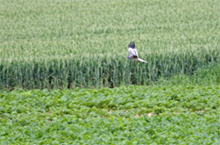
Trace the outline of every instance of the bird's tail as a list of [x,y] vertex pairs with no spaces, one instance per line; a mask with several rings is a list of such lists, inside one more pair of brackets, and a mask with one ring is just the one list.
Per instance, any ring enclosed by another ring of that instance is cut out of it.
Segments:
[[138,57],[138,61],[141,62],[148,63],[148,62],[139,58]]

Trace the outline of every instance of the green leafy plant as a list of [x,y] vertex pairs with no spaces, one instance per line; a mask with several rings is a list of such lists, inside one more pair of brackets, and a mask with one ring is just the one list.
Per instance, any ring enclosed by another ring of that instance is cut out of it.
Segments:
[[219,142],[220,132],[218,131],[219,125],[219,107],[220,89],[219,85],[215,84],[207,86],[196,85],[192,83],[185,86],[180,84],[171,86],[158,85],[150,86],[140,86],[122,87],[111,89],[106,88],[93,90],[94,89],[57,90],[48,91],[32,90],[28,91],[22,90],[16,90],[9,92],[0,91],[0,128],[0,142],[4,144],[36,144],[46,144],[50,143],[59,144],[124,144],[176,144],[178,143],[187,144],[191,143],[196,144],[213,144]]

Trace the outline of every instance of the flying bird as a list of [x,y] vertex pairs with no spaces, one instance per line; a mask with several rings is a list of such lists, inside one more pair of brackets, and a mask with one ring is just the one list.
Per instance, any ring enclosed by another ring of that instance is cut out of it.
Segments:
[[138,63],[141,62],[147,63],[147,61],[143,60],[138,57],[138,53],[136,47],[135,48],[135,43],[134,42],[130,42],[128,50],[130,54],[131,55],[126,58],[129,59],[137,61]]

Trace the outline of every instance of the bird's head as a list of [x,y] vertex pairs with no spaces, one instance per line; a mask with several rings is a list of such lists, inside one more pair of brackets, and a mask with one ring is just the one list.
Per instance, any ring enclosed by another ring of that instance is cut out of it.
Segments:
[[132,47],[130,48],[135,48],[135,42],[133,42],[135,41],[131,42],[130,41],[129,48]]

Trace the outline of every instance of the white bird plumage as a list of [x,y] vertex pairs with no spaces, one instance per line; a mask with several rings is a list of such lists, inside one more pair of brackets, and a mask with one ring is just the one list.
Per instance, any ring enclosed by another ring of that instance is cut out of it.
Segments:
[[130,54],[131,55],[126,58],[137,61],[138,63],[141,62],[147,63],[148,62],[139,58],[137,50],[135,46],[135,43],[133,42],[131,43],[130,44],[128,50]]
[[130,54],[130,56],[137,56],[138,58],[138,53],[136,48],[132,49],[134,48],[129,47],[128,50]]

